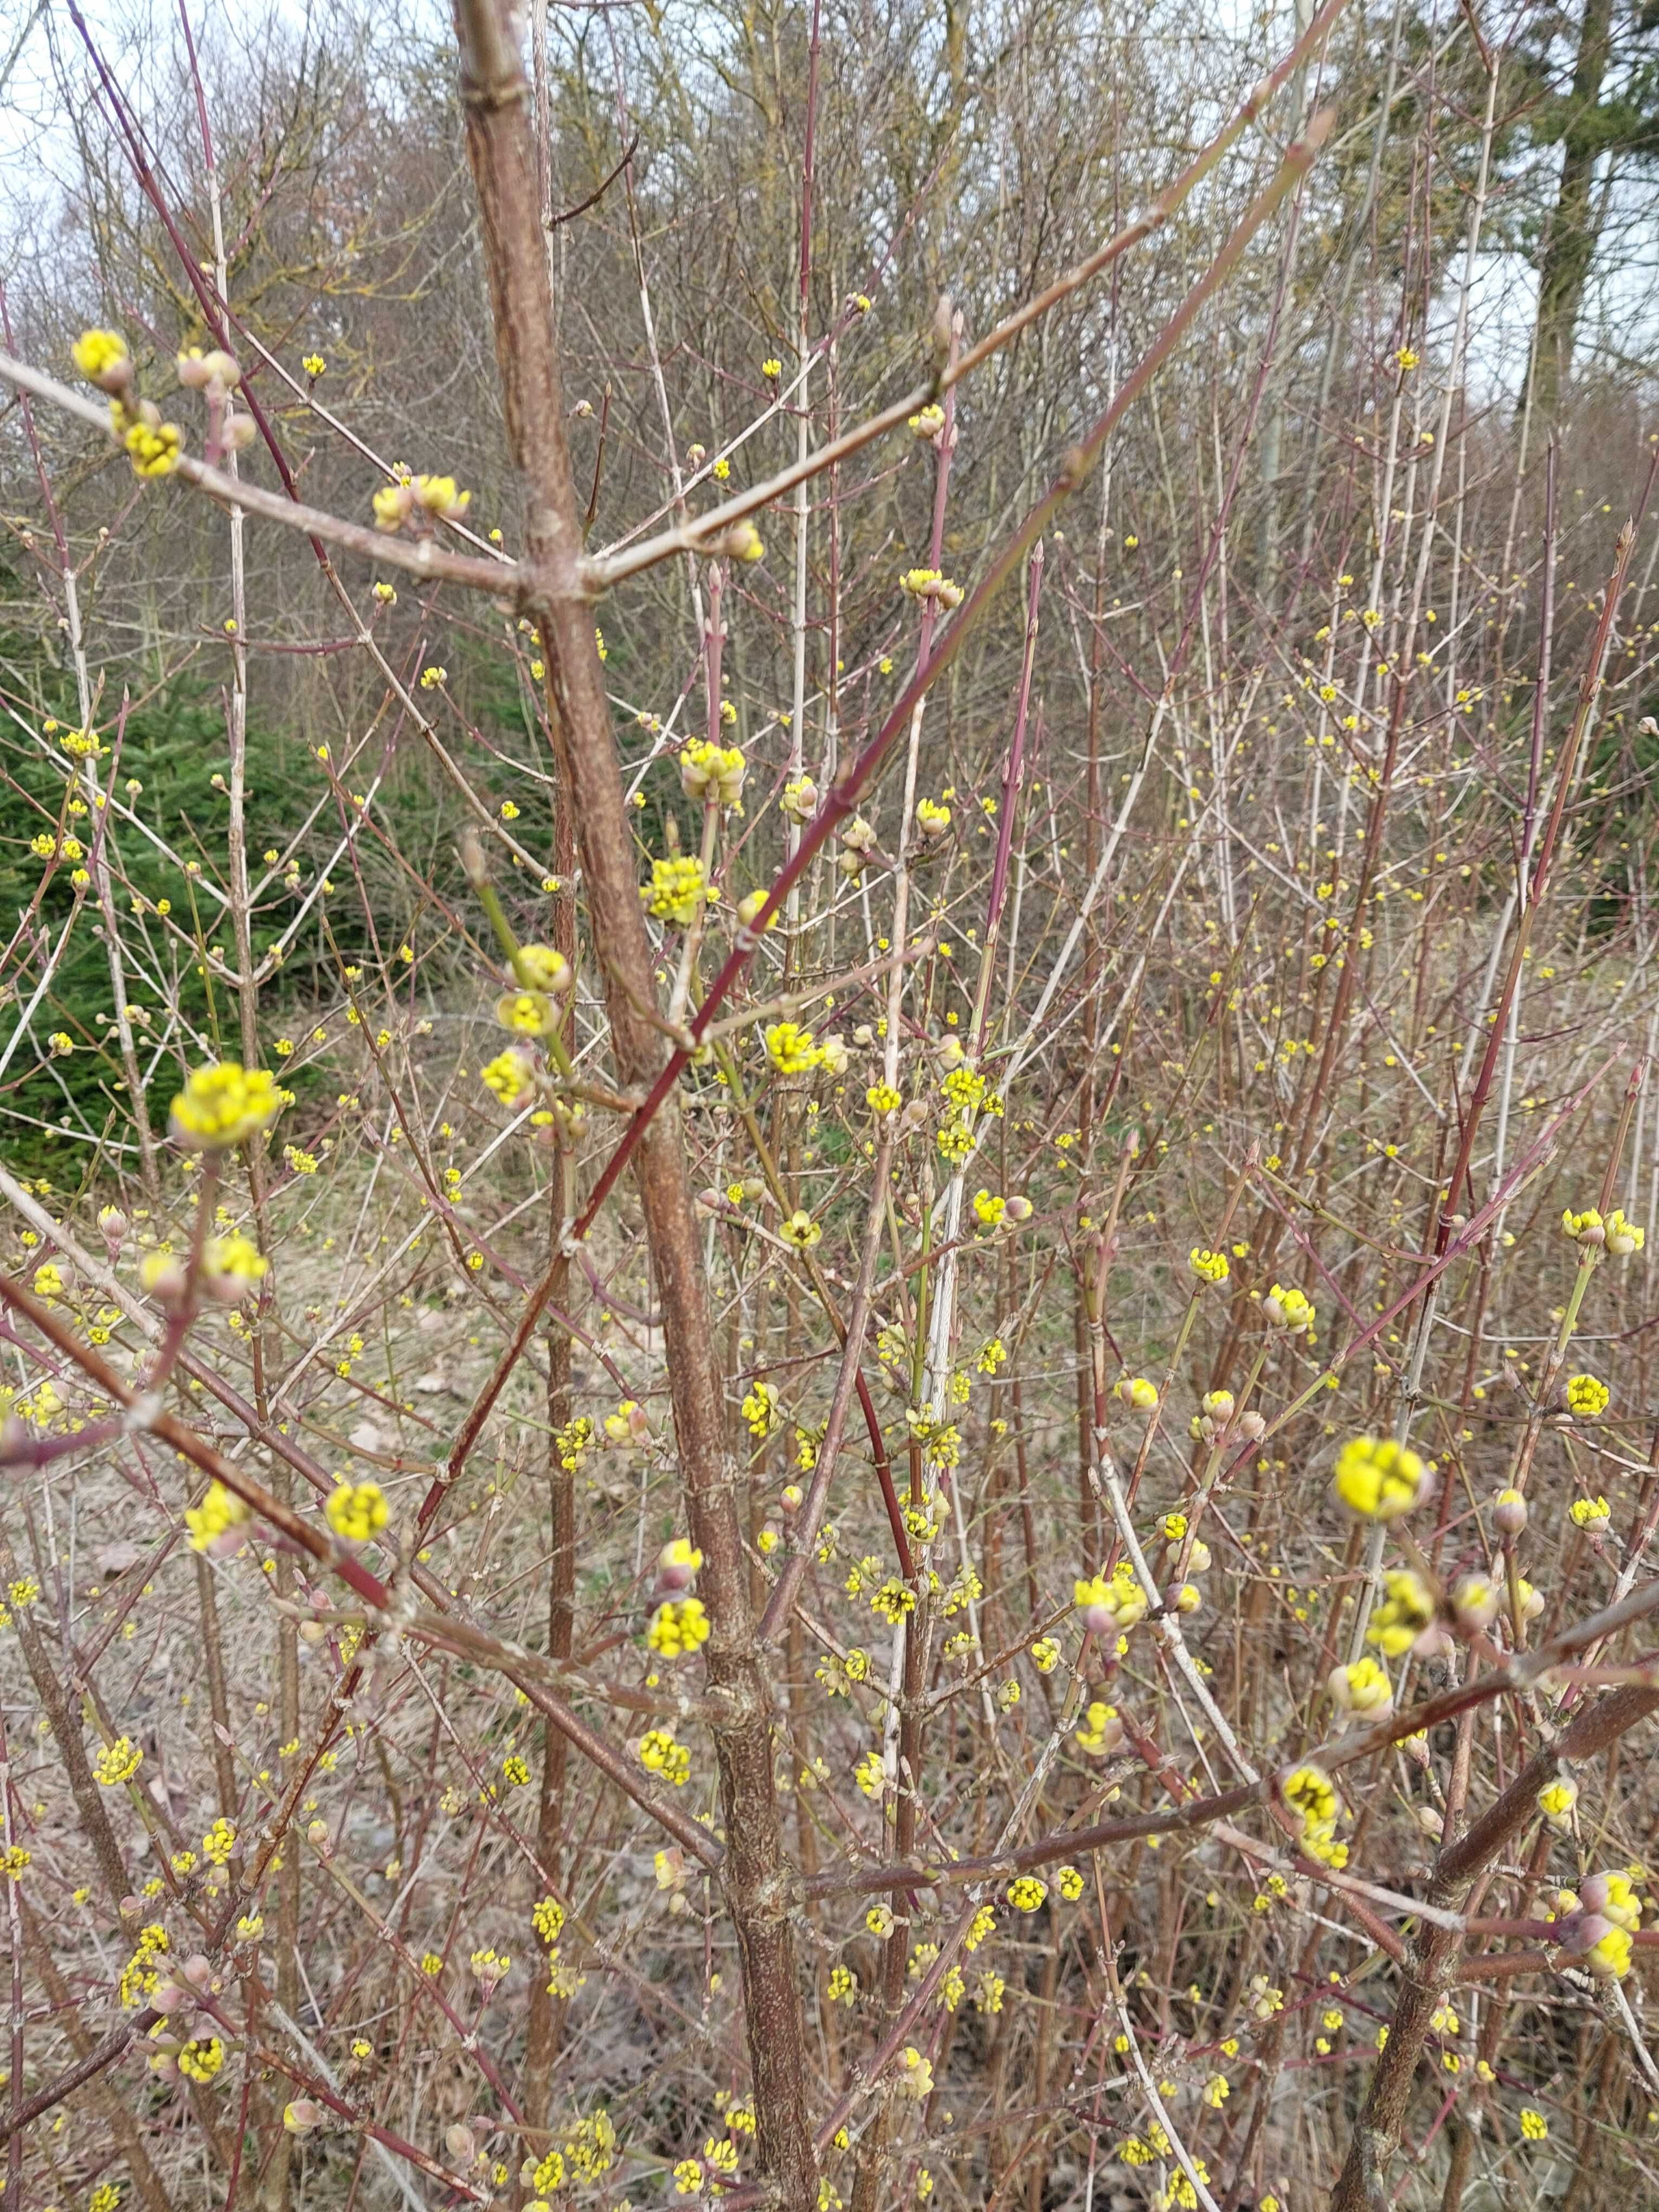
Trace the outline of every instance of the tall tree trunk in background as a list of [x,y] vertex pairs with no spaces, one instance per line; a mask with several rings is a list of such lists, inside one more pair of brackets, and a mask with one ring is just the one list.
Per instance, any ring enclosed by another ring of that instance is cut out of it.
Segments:
[[1602,143],[1599,128],[1601,93],[1609,57],[1612,0],[1585,0],[1566,124],[1562,134],[1564,156],[1554,208],[1545,241],[1540,270],[1530,395],[1523,391],[1522,406],[1528,398],[1547,423],[1556,418],[1563,390],[1569,381],[1577,323],[1595,248],[1600,218],[1595,198],[1595,165]]
[[[1263,495],[1258,538],[1258,589],[1264,604],[1273,606],[1278,599],[1284,443],[1289,382],[1295,358],[1295,346],[1287,349],[1286,357],[1269,371],[1273,380],[1260,450],[1260,463]],[[1296,72],[1291,88],[1289,138],[1299,138],[1310,109],[1310,71],[1306,64]],[[1293,0],[1295,37],[1304,36],[1315,12],[1314,0]],[[1294,267],[1286,280],[1286,295],[1294,294]]]

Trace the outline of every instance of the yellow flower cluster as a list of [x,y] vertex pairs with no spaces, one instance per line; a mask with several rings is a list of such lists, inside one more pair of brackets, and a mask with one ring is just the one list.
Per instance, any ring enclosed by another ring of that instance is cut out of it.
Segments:
[[960,586],[935,568],[919,567],[906,571],[901,578],[901,587],[904,592],[921,600],[932,601],[948,610],[952,610],[960,605],[964,595]]
[[116,331],[97,328],[85,330],[71,347],[71,356],[82,376],[103,389],[130,364],[129,349],[123,337]]
[[763,1036],[769,1060],[781,1074],[791,1076],[810,1072],[821,1064],[823,1053],[810,1030],[793,1021],[786,1020],[766,1027]]
[[1340,1502],[1358,1518],[1383,1522],[1393,1521],[1416,1505],[1431,1467],[1417,1453],[1394,1440],[1362,1437],[1351,1440],[1338,1457],[1333,1483]]
[[1159,1403],[1159,1394],[1156,1385],[1146,1378],[1137,1376],[1123,1376],[1115,1387],[1115,1394],[1121,1402],[1135,1410],[1147,1412],[1156,1410]]
[[682,787],[688,798],[730,808],[738,804],[746,773],[746,762],[741,749],[721,747],[707,739],[694,739],[684,747],[678,757]]
[[1126,1632],[1145,1618],[1148,1609],[1146,1597],[1128,1561],[1119,1560],[1109,1579],[1101,1576],[1074,1582],[1074,1602],[1085,1613],[1086,1625],[1097,1636]]
[[1280,1786],[1285,1802],[1302,1820],[1302,1846],[1310,1856],[1338,1869],[1346,1863],[1347,1847],[1335,1840],[1335,1826],[1342,1804],[1334,1784],[1323,1769],[1309,1762],[1294,1768]]
[[125,1784],[137,1774],[143,1762],[143,1751],[124,1735],[100,1751],[94,1763],[95,1778],[102,1787],[114,1787]]
[[580,1468],[587,1450],[591,1448],[595,1434],[594,1424],[587,1416],[577,1416],[556,1431],[554,1441],[562,1468],[572,1474]]
[[1310,1300],[1300,1289],[1285,1287],[1275,1282],[1264,1303],[1264,1312],[1271,1325],[1282,1328],[1293,1334],[1305,1334],[1312,1329],[1316,1318],[1316,1310]]
[[176,1136],[210,1150],[229,1150],[270,1126],[285,1101],[267,1070],[246,1070],[234,1060],[209,1064],[191,1073],[183,1091],[171,1102],[170,1120]]
[[914,2101],[923,2102],[933,2093],[933,2072],[931,2062],[915,2046],[906,2046],[899,2059],[899,2085],[902,2093]]
[[481,1079],[488,1089],[505,1104],[511,1106],[524,1094],[532,1080],[532,1071],[525,1055],[513,1048],[507,1048],[486,1064],[480,1072]]
[[1547,1784],[1539,1790],[1537,1801],[1540,1813],[1548,1826],[1558,1832],[1564,1832],[1571,1827],[1579,1793],[1577,1784],[1570,1778],[1563,1778]]
[[1580,1418],[1596,1418],[1606,1409],[1610,1399],[1610,1392],[1607,1385],[1591,1374],[1579,1372],[1570,1378],[1567,1388],[1567,1402],[1569,1412]]
[[1366,1656],[1349,1664],[1334,1668],[1327,1684],[1334,1701],[1341,1711],[1379,1716],[1392,1706],[1392,1691],[1389,1675],[1378,1661]]
[[778,1401],[775,1388],[765,1381],[757,1381],[753,1383],[742,1401],[741,1412],[750,1435],[757,1440],[763,1440],[772,1432],[778,1417]]
[[216,2034],[193,2039],[185,2044],[178,2053],[177,2063],[179,2071],[202,2085],[211,2082],[222,2069],[225,2057],[223,2043]]
[[465,514],[472,494],[459,490],[453,477],[420,475],[404,478],[376,490],[372,498],[376,528],[394,534],[417,512],[456,522]]
[[636,1746],[640,1760],[648,1771],[659,1774],[675,1787],[683,1787],[690,1777],[690,1747],[678,1742],[669,1729],[659,1728],[647,1731]]
[[216,1479],[211,1481],[199,1505],[186,1509],[185,1518],[192,1550],[204,1553],[228,1534],[245,1526],[252,1517],[251,1507]]
[[1562,1231],[1571,1240],[1588,1248],[1605,1249],[1610,1255],[1622,1257],[1643,1249],[1645,1240],[1644,1229],[1627,1219],[1622,1209],[1613,1209],[1605,1218],[1596,1208],[1591,1207],[1577,1212],[1567,1208],[1562,1215]]
[[1007,1902],[1018,1911],[1029,1914],[1040,1908],[1048,1895],[1047,1885],[1033,1875],[1016,1876],[1007,1886],[1004,1893]]
[[550,1947],[559,1942],[565,1922],[565,1909],[551,1896],[540,1899],[532,1909],[532,1923],[538,1936],[544,1943]]
[[1201,1282],[1217,1286],[1228,1279],[1231,1273],[1230,1264],[1224,1254],[1206,1248],[1194,1247],[1189,1252],[1189,1268],[1195,1278]]
[[696,1650],[708,1640],[712,1627],[702,1602],[694,1596],[666,1601],[659,1607],[647,1632],[647,1641],[652,1650],[665,1658],[673,1658]]
[[914,1609],[916,1601],[914,1591],[900,1577],[893,1577],[884,1581],[871,1597],[871,1608],[894,1626]]
[[135,1950],[123,1971],[118,1985],[119,2001],[124,2008],[131,2009],[155,1990],[159,1978],[155,1960],[171,1948],[166,1929],[159,1923],[150,1923],[141,1929]]
[[182,434],[175,424],[159,422],[154,424],[142,419],[128,425],[123,440],[135,474],[143,478],[155,478],[172,472],[177,467],[182,447]]
[[653,860],[651,882],[640,887],[641,899],[653,917],[685,929],[692,925],[711,896],[701,860],[696,856],[678,855]]
[[1403,1656],[1431,1624],[1435,1616],[1434,1599],[1426,1583],[1413,1570],[1390,1570],[1384,1577],[1385,1598],[1375,1613],[1367,1631],[1367,1639],[1390,1658]]
[[222,1294],[228,1289],[246,1287],[264,1278],[270,1264],[254,1243],[238,1233],[228,1237],[209,1240],[204,1250],[203,1264],[204,1274]]
[[331,1528],[342,1541],[364,1542],[385,1528],[389,1520],[389,1507],[379,1486],[371,1480],[356,1486],[343,1479],[325,1502],[325,1514]]

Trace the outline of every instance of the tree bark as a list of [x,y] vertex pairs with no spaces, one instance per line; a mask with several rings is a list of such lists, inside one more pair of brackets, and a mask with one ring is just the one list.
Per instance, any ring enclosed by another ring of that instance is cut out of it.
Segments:
[[1602,144],[1597,127],[1601,89],[1609,57],[1613,0],[1585,0],[1563,143],[1564,155],[1556,200],[1544,245],[1530,376],[1532,404],[1547,424],[1557,417],[1563,392],[1569,384],[1577,325],[1597,241],[1598,216],[1595,191],[1595,166]]
[[[561,788],[576,823],[592,946],[601,967],[616,1072],[623,1085],[648,1086],[665,1063],[667,1044],[654,1020],[653,957],[641,908],[632,842],[589,604],[578,579],[582,537],[569,460],[552,296],[541,233],[529,88],[503,0],[455,0],[468,149],[477,189],[508,443],[524,488],[526,554],[537,578],[527,607],[540,632],[549,714]],[[739,1471],[728,1447],[722,1376],[712,1329],[677,1095],[672,1091],[636,1144],[632,1162],[663,1316],[667,1369],[691,1540],[704,1554],[700,1588],[711,1620],[708,1680],[729,1704],[731,1720],[714,1729],[726,1848],[721,1878],[741,1956],[760,2174],[787,2212],[816,2212],[817,2176],[806,2110],[805,2033],[790,1919],[792,1872],[786,1860],[774,1780],[772,1715],[755,1637],[739,1510]]]

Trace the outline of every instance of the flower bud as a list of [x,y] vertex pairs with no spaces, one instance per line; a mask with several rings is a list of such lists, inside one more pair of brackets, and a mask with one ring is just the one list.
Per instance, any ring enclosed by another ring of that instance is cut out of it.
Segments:
[[298,2136],[308,2135],[320,2124],[324,2117],[324,2108],[313,2100],[302,2098],[292,2100],[285,2106],[283,2114],[283,2127],[288,2133]]
[[1386,1671],[1376,1659],[1365,1656],[1351,1663],[1333,1668],[1327,1679],[1327,1688],[1338,1710],[1380,1719],[1393,1710],[1392,1687]]
[[702,1553],[685,1538],[674,1538],[665,1544],[659,1552],[658,1562],[658,1588],[663,1594],[687,1589],[702,1565]]
[[1005,1202],[1005,1219],[1017,1223],[1023,1223],[1030,1218],[1034,1211],[1033,1203],[1026,1197],[1016,1194],[1006,1197]]
[[1223,1425],[1231,1419],[1235,1408],[1235,1400],[1232,1393],[1225,1389],[1206,1392],[1201,1402],[1202,1413],[1212,1420]]
[[1497,1493],[1493,1503],[1492,1517],[1494,1525],[1500,1534],[1507,1537],[1517,1536],[1525,1530],[1528,1521],[1527,1503],[1522,1494],[1516,1489],[1506,1488]]
[[194,1953],[185,1959],[180,1970],[185,1980],[196,1989],[200,1990],[209,1987],[212,1980],[213,1972],[211,1962],[204,1954]]
[[177,1307],[185,1297],[187,1281],[187,1272],[184,1261],[176,1254],[157,1251],[146,1255],[140,1267],[140,1279],[143,1289],[165,1307]]
[[1498,1589],[1486,1575],[1472,1573],[1461,1578],[1451,1592],[1450,1601],[1458,1626],[1467,1631],[1486,1626],[1495,1617],[1498,1605]]
[[1191,1614],[1199,1610],[1203,1603],[1202,1594],[1194,1583],[1170,1583],[1164,1591],[1163,1601],[1165,1611],[1180,1614]]
[[1621,1870],[1589,1875],[1580,1886],[1581,1901],[1587,1910],[1601,1915],[1617,1925],[1632,1931],[1640,1925],[1640,1906],[1635,1896],[1629,1875]]
[[1416,1808],[1416,1817],[1419,1826],[1425,1834],[1437,1841],[1443,1836],[1444,1826],[1443,1816],[1436,1807],[1423,1804]]
[[1265,1416],[1256,1411],[1248,1411],[1238,1417],[1236,1425],[1237,1433],[1243,1438],[1252,1442],[1260,1442],[1266,1433],[1267,1425]]
[[1570,1913],[1557,1923],[1553,1938],[1566,1956],[1578,1958],[1589,1953],[1613,1930],[1614,1923],[1601,1913],[1589,1909],[1582,1909]]
[[575,981],[574,969],[564,955],[555,948],[537,942],[522,945],[514,956],[513,963],[516,975],[527,988],[552,995],[562,995],[572,988]]

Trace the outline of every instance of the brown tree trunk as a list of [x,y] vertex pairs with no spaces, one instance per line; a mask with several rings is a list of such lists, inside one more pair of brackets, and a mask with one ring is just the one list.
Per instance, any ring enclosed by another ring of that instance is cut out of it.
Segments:
[[[592,945],[601,967],[616,1072],[625,1085],[649,1085],[667,1054],[654,1012],[653,958],[637,894],[636,868],[589,602],[580,582],[580,525],[571,473],[551,291],[541,233],[529,88],[503,0],[455,0],[469,155],[477,187],[508,442],[523,484],[526,558],[538,577],[527,607],[541,634],[549,714],[561,787],[576,822]],[[732,1718],[715,1730],[726,1848],[721,1879],[742,1960],[744,2002],[757,2124],[758,2166],[787,2212],[815,2212],[818,2185],[805,2100],[806,2055],[789,1910],[791,1886],[774,1783],[772,1712],[755,1638],[739,1508],[739,1471],[728,1447],[722,1376],[713,1334],[677,1093],[671,1093],[635,1148],[634,1170],[653,1261],[691,1540],[704,1554],[700,1587],[713,1626],[706,1650],[710,1686],[727,1700]]]

